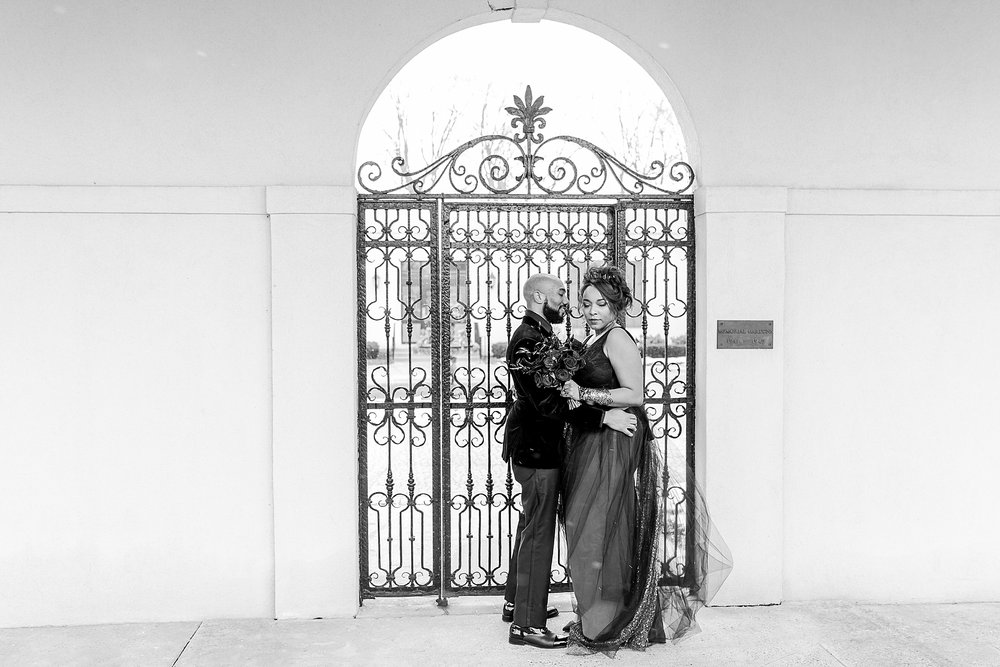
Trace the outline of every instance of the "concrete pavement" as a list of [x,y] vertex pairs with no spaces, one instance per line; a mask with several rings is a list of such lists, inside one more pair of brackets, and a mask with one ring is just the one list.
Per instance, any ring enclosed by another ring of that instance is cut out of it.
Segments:
[[[507,626],[499,620],[500,598],[457,598],[446,608],[438,608],[430,598],[367,601],[357,618],[292,621],[257,619],[0,629],[0,666],[69,665],[215,666],[220,665],[302,666],[311,665],[574,665],[584,662],[603,665],[608,658],[598,655],[584,657],[509,645],[506,640]],[[841,602],[814,602],[762,607],[721,607],[704,609],[699,618],[703,631],[676,644],[653,647],[645,652],[620,651],[614,662],[626,665],[888,665],[1000,665],[1000,603],[878,605]],[[555,630],[569,617],[569,596],[553,596],[563,614],[549,623]]]

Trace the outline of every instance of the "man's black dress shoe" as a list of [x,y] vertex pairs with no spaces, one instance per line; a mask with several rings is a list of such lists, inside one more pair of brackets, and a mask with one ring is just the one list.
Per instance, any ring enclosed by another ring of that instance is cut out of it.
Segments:
[[[514,607],[514,603],[505,602],[503,608],[501,617],[503,622],[508,623],[513,623]],[[546,618],[553,618],[559,615],[558,609],[554,606],[547,606]]]
[[541,648],[551,649],[552,648],[565,648],[567,645],[567,639],[566,635],[558,635],[543,627],[522,627],[511,623],[509,635],[509,643],[516,645],[526,645]]

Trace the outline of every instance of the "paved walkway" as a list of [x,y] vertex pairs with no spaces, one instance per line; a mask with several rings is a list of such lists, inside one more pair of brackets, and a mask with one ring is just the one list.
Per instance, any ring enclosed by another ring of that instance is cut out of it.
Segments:
[[[605,665],[608,658],[598,655],[584,657],[509,645],[506,641],[507,626],[500,621],[498,598],[461,598],[442,610],[426,599],[368,602],[356,619],[300,621],[240,620],[9,629],[0,630],[0,666],[93,665],[191,666],[214,665],[470,665]],[[704,631],[675,645],[657,646],[645,652],[620,651],[614,662],[625,665],[892,665],[1000,665],[1000,603],[881,605],[824,602],[763,607],[705,609],[699,617]],[[555,599],[560,609],[569,609],[568,599]],[[564,616],[549,623],[552,628],[561,627]]]

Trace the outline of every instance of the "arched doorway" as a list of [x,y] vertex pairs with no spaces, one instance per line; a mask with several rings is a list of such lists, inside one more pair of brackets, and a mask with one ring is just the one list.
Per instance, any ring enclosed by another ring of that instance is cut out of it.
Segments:
[[[504,415],[512,398],[503,359],[506,342],[521,316],[520,287],[529,275],[542,270],[562,276],[573,294],[589,264],[613,263],[625,270],[637,300],[624,321],[640,342],[645,360],[647,407],[667,460],[664,489],[663,578],[682,583],[687,555],[685,518],[692,509],[694,480],[686,476],[694,455],[694,258],[693,171],[685,161],[652,160],[641,169],[642,156],[614,154],[588,138],[544,130],[555,113],[529,86],[512,97],[491,128],[513,127],[513,131],[454,137],[454,148],[434,153],[416,164],[400,151],[385,164],[365,160],[358,170],[359,420],[360,581],[362,596],[434,594],[442,601],[451,595],[500,592],[505,580],[519,503],[511,472],[501,460]],[[561,547],[557,547],[551,575],[555,590],[570,584]],[[574,300],[566,335],[586,333]]]

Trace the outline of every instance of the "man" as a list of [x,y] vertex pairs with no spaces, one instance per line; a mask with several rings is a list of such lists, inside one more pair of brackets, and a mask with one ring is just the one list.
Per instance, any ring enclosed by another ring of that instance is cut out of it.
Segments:
[[[516,371],[510,371],[516,397],[507,416],[503,460],[511,462],[514,477],[521,486],[522,513],[517,528],[506,589],[503,619],[512,622],[509,633],[509,643],[544,648],[560,648],[566,646],[566,636],[553,633],[546,628],[546,618],[558,615],[556,608],[547,608],[548,590],[554,540],[560,469],[562,463],[564,422],[595,430],[605,426],[624,432],[635,427],[635,417],[622,409],[605,410],[585,405],[573,405],[556,390],[539,388],[530,375]],[[514,362],[519,351],[532,351],[536,345],[553,334],[552,325],[563,322],[568,307],[566,286],[558,277],[548,274],[535,274],[527,279],[523,288],[526,312],[521,324],[513,333],[507,351],[507,365]]]

